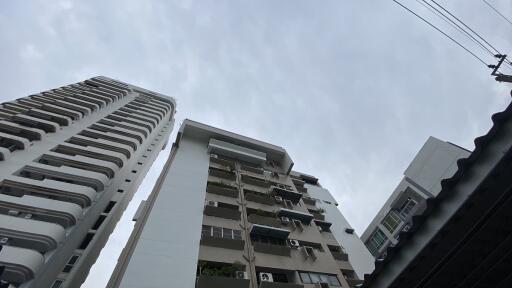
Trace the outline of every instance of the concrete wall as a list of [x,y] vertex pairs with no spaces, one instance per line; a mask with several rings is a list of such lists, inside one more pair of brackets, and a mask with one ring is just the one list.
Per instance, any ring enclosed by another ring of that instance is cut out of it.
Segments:
[[[345,228],[352,228],[337,206],[333,203],[337,203],[328,190],[318,186],[306,184],[305,186],[308,190],[308,194],[315,198],[322,200],[317,202],[317,206],[324,209],[326,220],[332,223],[331,229],[332,234],[340,245],[345,249],[349,256],[349,261],[360,279],[364,279],[364,274],[370,274],[374,269],[374,259],[364,244],[359,237],[356,232],[349,234],[345,232]],[[323,201],[327,201],[334,204],[328,204]]]
[[183,138],[177,153],[162,186],[127,268],[122,281],[120,287],[159,287],[194,287],[202,220],[208,170],[208,157],[205,144],[188,138]]

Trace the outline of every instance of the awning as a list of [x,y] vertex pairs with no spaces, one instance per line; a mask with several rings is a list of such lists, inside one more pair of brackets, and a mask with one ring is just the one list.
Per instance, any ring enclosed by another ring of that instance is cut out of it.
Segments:
[[255,224],[253,224],[250,231],[250,234],[255,234],[259,235],[272,237],[276,238],[287,239],[290,232],[289,230],[263,225]]

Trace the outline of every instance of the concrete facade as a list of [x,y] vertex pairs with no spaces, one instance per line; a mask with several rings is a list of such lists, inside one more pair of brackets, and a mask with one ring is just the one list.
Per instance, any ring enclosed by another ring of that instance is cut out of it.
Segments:
[[0,104],[0,280],[3,285],[21,288],[46,288],[79,287],[87,276],[89,270],[143,178],[159,153],[166,144],[173,126],[176,104],[172,98],[105,77],[101,76]]
[[423,213],[426,207],[426,200],[437,196],[441,190],[441,181],[452,176],[457,170],[457,162],[459,159],[469,157],[470,151],[448,142],[443,141],[433,137],[429,137],[428,139],[410,164],[404,173],[404,177],[400,182],[376,216],[366,229],[361,238],[372,254],[377,258],[381,258],[389,245],[396,245],[399,240],[399,235],[401,231],[407,231],[411,226],[413,216]]
[[[335,205],[335,200],[308,175],[292,172],[293,162],[283,148],[185,119],[181,127],[167,163],[149,198],[141,204],[133,233],[121,255],[107,287],[196,287],[200,288],[259,287],[293,288],[298,287],[353,287],[361,282],[354,270],[352,259],[358,259],[349,251],[367,250],[355,234],[349,234],[343,229],[350,227]],[[327,201],[327,196],[332,201],[329,207],[321,209],[327,202],[317,205],[320,200],[314,199],[312,195]],[[354,260],[353,264],[363,272],[365,265]],[[346,233],[345,238],[336,236],[338,232]],[[373,259],[366,251],[366,259]],[[340,215],[344,224],[337,220]]]

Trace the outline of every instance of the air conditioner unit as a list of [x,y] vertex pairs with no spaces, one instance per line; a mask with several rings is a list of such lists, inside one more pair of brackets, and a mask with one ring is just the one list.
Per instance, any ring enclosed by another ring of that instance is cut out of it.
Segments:
[[282,203],[283,201],[282,197],[278,196],[276,196],[274,197],[276,202],[278,203]]
[[314,253],[314,248],[309,246],[304,246],[305,254],[306,254],[314,260],[317,258],[315,252]]
[[9,210],[8,213],[9,216],[15,216],[15,217],[19,215],[20,212],[16,210]]
[[0,237],[0,244],[7,244],[7,243],[9,240],[10,239],[6,237],[2,237],[1,239]]
[[288,241],[290,246],[293,248],[299,248],[300,246],[300,244],[298,240],[290,239]]
[[214,153],[210,154],[210,157],[214,158],[218,158],[218,155],[216,154],[212,154]]
[[248,275],[247,272],[243,271],[236,271],[235,274],[236,278],[239,279],[248,279]]
[[205,206],[209,206],[218,207],[218,202],[209,200],[205,202]]
[[273,278],[271,273],[264,272],[260,272],[259,275],[260,282],[265,282],[263,281],[269,282],[273,282]]
[[290,219],[287,217],[281,217],[281,223],[285,225],[288,225],[290,223]]
[[31,219],[33,215],[31,213],[27,213],[24,217],[26,219]]

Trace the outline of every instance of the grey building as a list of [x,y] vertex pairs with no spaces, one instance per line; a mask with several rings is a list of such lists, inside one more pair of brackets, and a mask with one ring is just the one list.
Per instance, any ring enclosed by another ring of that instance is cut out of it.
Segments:
[[451,288],[455,287],[474,288],[505,288],[512,287],[511,263],[512,231],[510,223],[512,215],[512,106],[510,105],[503,111],[492,116],[493,126],[487,134],[475,139],[475,149],[468,157],[459,161],[457,171],[452,177],[441,182],[441,190],[436,198],[428,199],[425,213],[414,218],[413,225],[409,231],[400,233],[400,241],[396,246],[388,248],[387,257],[377,260],[375,271],[366,277],[363,288]]
[[[331,221],[335,218],[336,202],[319,184],[315,177],[292,171],[293,162],[284,148],[185,119],[181,127],[167,163],[148,200],[142,203],[135,216],[136,224],[107,287],[154,287],[241,288],[272,287],[276,288],[353,287],[361,282],[354,270],[354,265],[362,268],[361,262],[373,259],[366,250],[366,260],[351,261],[359,257],[349,253],[365,247],[347,223],[335,224]],[[341,238],[335,234],[345,234]]]
[[86,277],[91,267],[138,186],[159,152],[165,146],[174,123],[175,103],[173,99],[150,91],[105,77],[97,77],[83,81],[0,104],[0,287],[45,288],[79,287]]
[[457,161],[462,158],[466,158],[470,153],[470,151],[448,142],[443,141],[430,136],[426,142],[405,171],[404,177],[375,217],[366,229],[361,238],[372,254],[377,258],[382,256],[390,245],[396,245],[399,240],[399,235],[402,230],[408,230],[411,226],[413,216],[423,213],[426,207],[426,200],[437,196],[441,190],[441,180],[451,177],[457,170]]

